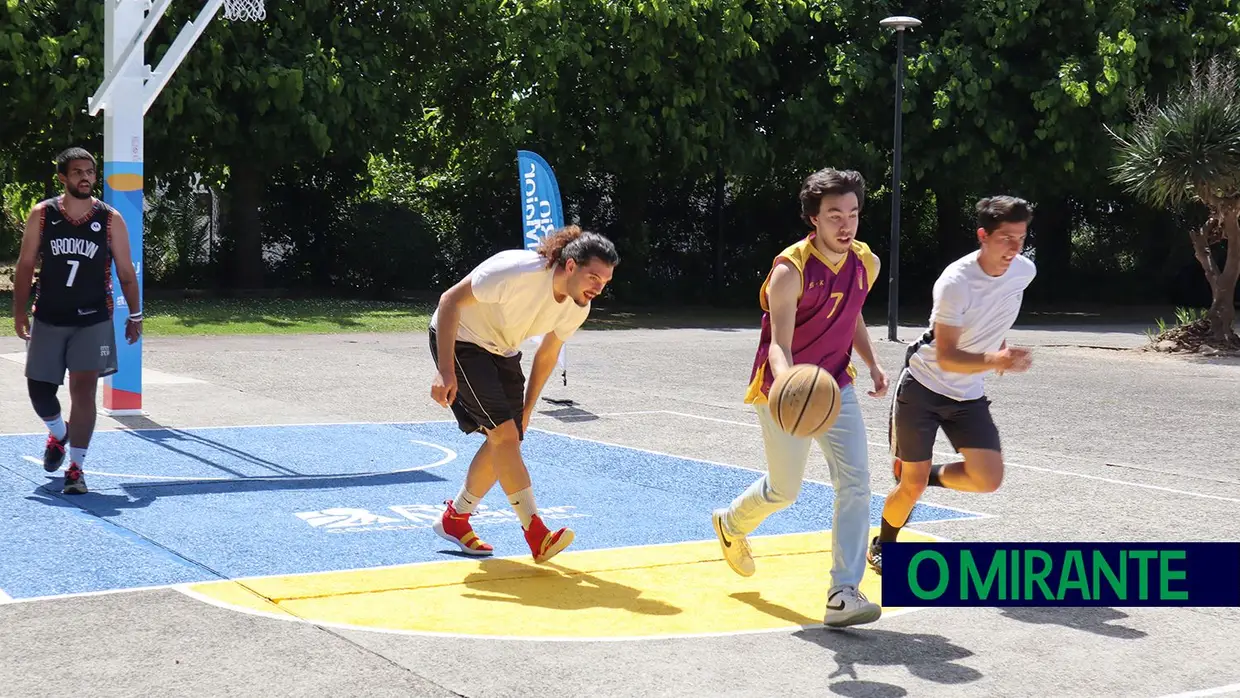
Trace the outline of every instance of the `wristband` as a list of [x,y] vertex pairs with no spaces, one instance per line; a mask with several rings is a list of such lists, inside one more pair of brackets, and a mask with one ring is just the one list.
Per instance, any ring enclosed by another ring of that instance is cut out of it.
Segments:
[[141,322],[143,319],[143,313],[138,313],[129,315],[129,320],[135,322]]

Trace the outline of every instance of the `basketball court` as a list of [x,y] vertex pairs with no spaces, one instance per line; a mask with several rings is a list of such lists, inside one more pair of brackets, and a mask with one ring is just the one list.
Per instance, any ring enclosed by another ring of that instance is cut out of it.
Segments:
[[[1240,684],[1240,662],[1226,649],[1240,630],[1237,609],[888,609],[876,624],[840,631],[821,627],[830,546],[832,488],[817,446],[799,502],[768,520],[753,541],[758,573],[741,579],[723,563],[708,515],[754,480],[762,466],[760,435],[752,410],[740,403],[757,333],[751,330],[582,331],[571,348],[567,387],[554,376],[543,395],[574,404],[543,403],[525,450],[547,525],[573,527],[577,541],[549,565],[533,565],[514,516],[497,489],[485,499],[475,527],[497,550],[490,560],[462,556],[429,529],[444,500],[454,494],[481,439],[463,435],[428,395],[432,367],[421,335],[155,339],[147,342],[146,417],[101,417],[86,467],[91,494],[67,497],[37,463],[44,438],[24,399],[19,340],[1,339],[0,496],[5,528],[0,681],[17,695],[176,693],[395,695],[721,695],[1190,695]],[[908,536],[953,540],[1235,540],[1240,534],[1231,514],[1240,502],[1240,464],[1225,443],[1204,436],[1240,385],[1235,364],[1145,357],[1095,347],[1108,337],[1055,331],[1020,335],[1038,347],[1033,372],[990,382],[1012,467],[1001,491],[989,496],[932,491],[915,512]],[[891,481],[884,464],[886,399],[862,397],[873,459],[872,524]],[[879,340],[877,349],[890,374],[898,368],[903,347]],[[862,588],[881,601],[879,580],[868,572]]]
[[[430,529],[445,500],[455,494],[481,438],[464,436],[428,395],[433,368],[423,334],[156,339],[118,347],[122,371],[101,388],[102,415],[85,465],[90,494],[67,497],[38,464],[45,436],[27,401],[21,341],[0,337],[0,657],[0,686],[13,695],[269,695],[462,696],[586,695],[1099,696],[1206,696],[1240,692],[1240,662],[1231,650],[1240,632],[1240,609],[1078,608],[888,608],[879,622],[842,631],[823,628],[833,494],[823,459],[815,446],[799,501],[768,520],[753,539],[758,574],[741,579],[723,563],[709,517],[759,476],[764,464],[755,415],[741,403],[758,333],[747,329],[581,332],[572,340],[568,386],[553,377],[525,448],[540,509],[550,526],[571,525],[577,541],[548,565],[533,565],[514,516],[496,489],[474,519],[478,533],[497,548],[493,559],[466,558]],[[1016,331],[1011,341],[1036,346],[1033,372],[989,381],[1010,467],[1003,488],[991,496],[929,491],[905,530],[909,539],[1016,541],[1164,541],[1240,539],[1240,437],[1229,431],[1240,386],[1236,362],[1141,357],[1115,349],[1142,343],[1141,327]],[[106,76],[88,104],[92,117],[104,112],[104,198],[130,221],[131,246],[142,250],[143,116],[211,20],[261,18],[260,0],[206,0],[151,72],[145,69],[144,45],[172,0],[106,4]],[[871,523],[876,525],[891,481],[885,449],[887,400],[861,397],[873,459]],[[878,340],[875,347],[890,376],[897,375],[905,346]],[[880,581],[867,571],[862,590],[881,603]]]

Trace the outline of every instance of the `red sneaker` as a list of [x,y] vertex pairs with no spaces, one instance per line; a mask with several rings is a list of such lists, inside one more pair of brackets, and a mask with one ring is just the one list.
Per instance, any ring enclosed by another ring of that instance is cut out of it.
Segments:
[[464,554],[475,556],[488,556],[492,554],[493,547],[483,541],[477,536],[469,522],[470,514],[461,514],[456,511],[451,500],[446,500],[446,509],[440,520],[433,525],[434,532],[445,540],[457,545]]
[[536,514],[531,521],[530,527],[525,532],[525,537],[533,555],[535,562],[540,564],[549,560],[573,542],[574,532],[566,527],[552,533]]

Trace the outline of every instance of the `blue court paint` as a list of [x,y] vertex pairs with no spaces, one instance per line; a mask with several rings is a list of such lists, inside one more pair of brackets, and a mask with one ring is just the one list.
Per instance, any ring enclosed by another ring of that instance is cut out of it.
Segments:
[[[98,432],[93,439],[86,465],[89,495],[60,495],[61,475],[48,475],[27,457],[41,458],[43,436],[0,436],[0,525],[6,533],[0,540],[0,587],[15,599],[229,578],[316,572],[454,559],[461,556],[430,530],[445,501],[456,494],[482,437],[462,435],[454,423],[364,424]],[[569,525],[577,533],[573,551],[712,539],[710,511],[729,502],[759,476],[758,472],[534,431],[528,435],[524,450],[538,505],[550,527]],[[768,519],[756,534],[765,535],[825,530],[831,527],[833,491],[825,485],[806,482],[796,504]],[[478,534],[496,547],[496,555],[528,555],[518,522],[498,484],[483,501],[473,520]],[[909,522],[972,518],[972,513],[919,504]],[[871,525],[878,525],[883,499],[876,494],[871,501]]]

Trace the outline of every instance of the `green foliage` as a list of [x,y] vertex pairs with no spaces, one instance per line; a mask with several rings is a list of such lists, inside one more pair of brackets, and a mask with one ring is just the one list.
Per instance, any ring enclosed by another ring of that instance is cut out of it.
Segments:
[[0,114],[0,182],[38,183],[52,191],[59,188],[51,162],[56,154],[71,145],[82,145],[98,149],[103,128],[84,112],[87,99],[97,86],[103,50],[103,4],[92,0],[2,0],[0,4]]
[[1196,198],[1209,201],[1240,196],[1240,73],[1236,62],[1214,57],[1204,66],[1194,66],[1189,80],[1163,100],[1141,106],[1127,137],[1116,136],[1121,154],[1113,172],[1114,180],[1142,200],[1158,207],[1176,206]]
[[40,200],[42,192],[38,187],[11,182],[6,184],[0,179],[0,262],[15,261],[19,254],[21,240],[28,215],[35,204]]
[[[147,190],[182,187],[195,173],[223,193],[222,284],[265,270],[278,283],[370,291],[375,288],[441,288],[486,254],[521,240],[514,151],[528,147],[547,157],[557,172],[568,218],[616,238],[627,263],[613,291],[630,299],[667,290],[694,299],[733,297],[749,304],[773,253],[805,232],[796,214],[798,185],[806,173],[829,164],[859,169],[871,183],[862,235],[886,255],[896,41],[877,21],[889,14],[913,14],[925,23],[906,36],[903,259],[901,288],[916,298],[955,243],[975,197],[1002,190],[1029,196],[1041,207],[1034,234],[1039,264],[1061,259],[1056,276],[1076,269],[1135,276],[1162,257],[1143,248],[1146,213],[1107,176],[1114,148],[1100,124],[1130,140],[1132,102],[1166,91],[1196,59],[1240,51],[1238,0],[1096,0],[1049,4],[1036,0],[890,1],[829,0],[430,0],[415,6],[392,1],[270,0],[264,23],[212,22],[152,107],[146,121]],[[0,0],[0,110],[0,186],[19,183],[27,193],[56,188],[48,160],[65,145],[82,144],[101,153],[102,119],[85,116],[86,100],[102,79],[103,4],[95,0]],[[200,262],[189,215],[152,217],[149,269],[167,280],[203,278],[179,267]],[[201,2],[174,3],[148,44],[146,62],[154,66]],[[241,250],[251,266],[239,268],[232,249]],[[394,241],[386,230],[408,231]]]
[[[298,3],[269,1],[267,19],[262,23],[212,21],[147,114],[148,158],[159,172],[198,171],[222,175],[224,166],[255,165],[268,174],[292,164],[312,165],[325,158],[354,157],[392,146],[418,99],[415,68],[431,38],[420,14],[393,0],[377,0],[343,4],[326,0],[308,0]],[[200,9],[198,3],[176,3],[148,45],[148,56],[152,62],[165,51],[182,24]]]

